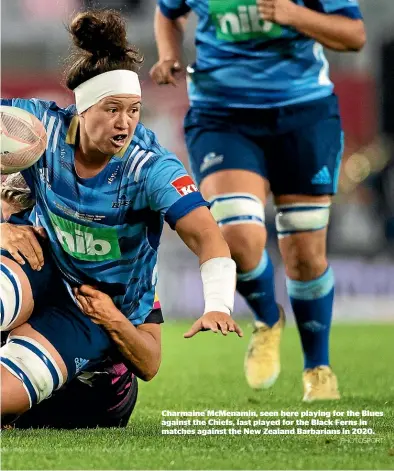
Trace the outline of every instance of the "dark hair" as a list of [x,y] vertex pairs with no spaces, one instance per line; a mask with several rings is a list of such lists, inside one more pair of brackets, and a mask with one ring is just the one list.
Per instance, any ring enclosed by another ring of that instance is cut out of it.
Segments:
[[128,44],[126,36],[126,24],[122,16],[116,11],[108,9],[102,10],[90,10],[79,13],[73,18],[67,29],[70,33],[74,44],[78,49],[69,56],[65,73],[65,80],[67,88],[73,90],[82,83],[102,73],[120,69],[138,72],[143,59],[136,48]]

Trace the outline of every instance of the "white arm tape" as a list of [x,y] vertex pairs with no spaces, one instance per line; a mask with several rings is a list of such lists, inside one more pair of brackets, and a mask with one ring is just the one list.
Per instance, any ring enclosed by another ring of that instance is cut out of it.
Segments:
[[223,257],[209,259],[200,266],[205,303],[205,307],[204,314],[208,312],[215,311],[223,312],[231,315],[234,307],[234,301],[236,282],[236,264],[231,258]]

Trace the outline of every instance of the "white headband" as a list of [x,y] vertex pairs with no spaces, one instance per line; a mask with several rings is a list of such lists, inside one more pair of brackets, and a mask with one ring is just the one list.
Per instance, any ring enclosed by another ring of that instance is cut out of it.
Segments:
[[78,114],[82,113],[105,97],[123,94],[129,94],[141,96],[141,89],[138,76],[135,72],[127,70],[114,70],[96,76],[84,82],[74,89],[76,106]]

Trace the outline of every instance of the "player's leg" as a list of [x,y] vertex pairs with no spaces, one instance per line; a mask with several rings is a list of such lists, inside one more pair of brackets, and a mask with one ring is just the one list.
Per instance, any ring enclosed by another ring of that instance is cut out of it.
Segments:
[[287,288],[299,331],[304,353],[304,381],[305,391],[304,400],[327,399],[339,399],[336,379],[329,366],[329,339],[332,316],[334,293],[334,278],[332,270],[327,261],[326,246],[326,239],[331,200],[331,195],[335,193],[342,150],[342,134],[335,96],[297,109],[293,108],[291,120],[297,117],[299,125],[296,130],[284,134],[277,139],[275,148],[281,163],[280,171],[272,167],[270,172],[278,177],[271,180],[277,208],[276,223],[280,249],[285,266],[287,281]]
[[276,379],[280,371],[279,356],[279,342],[282,323],[278,307],[275,300],[273,267],[265,247],[267,236],[264,221],[264,207],[269,189],[269,184],[265,176],[264,154],[260,147],[242,132],[242,123],[232,122],[230,117],[209,116],[191,109],[185,121],[186,140],[189,152],[192,170],[202,193],[207,200],[211,202],[211,211],[223,233],[237,266],[238,273],[237,290],[246,299],[254,314],[256,322],[256,332],[252,338],[245,365],[247,380],[252,387],[269,387]]
[[1,249],[0,285],[1,331],[8,331],[25,323],[28,319],[33,311],[34,305],[39,303],[48,291],[49,283],[52,279],[53,267],[49,253],[45,249],[45,261],[44,265],[40,271],[33,270],[27,261],[24,265],[18,264],[6,250]]
[[1,331],[5,331],[10,330],[26,322],[33,310],[34,304],[32,289],[28,278],[26,274],[18,263],[11,259],[1,255],[0,282],[1,314]]
[[125,427],[135,407],[138,391],[138,380],[124,364],[106,361],[96,366],[95,371],[85,372],[76,377],[66,386],[41,403],[18,418],[13,424],[17,428],[21,429],[32,428],[50,428],[63,429],[110,427]]
[[11,331],[6,343],[1,349],[1,414],[3,422],[21,415],[35,404],[40,402],[52,394],[53,390],[60,388],[67,378],[67,370],[64,362],[58,352],[46,338],[26,323]]
[[[1,348],[1,364],[10,373],[2,376],[2,410],[3,415],[20,414],[48,397],[64,383],[66,379],[70,380],[91,361],[98,361],[107,356],[107,352],[111,347],[110,338],[102,328],[95,324],[77,308],[64,286],[60,285],[56,289],[56,294],[50,303],[33,312],[28,323],[12,331],[7,340],[6,345]],[[18,398],[15,404],[14,395],[15,390]],[[24,395],[22,389],[26,391]]]
[[90,402],[91,406],[83,418],[82,422],[88,427],[96,426],[103,427],[125,427],[127,424],[136,404],[138,393],[138,384],[137,377],[127,368],[125,364],[109,360],[100,366],[98,373],[89,371],[81,375],[77,381],[84,381],[92,386],[88,391],[85,387],[85,394],[86,402]]

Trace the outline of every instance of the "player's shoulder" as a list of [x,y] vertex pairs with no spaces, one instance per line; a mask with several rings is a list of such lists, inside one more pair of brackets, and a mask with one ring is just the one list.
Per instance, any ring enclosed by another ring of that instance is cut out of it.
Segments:
[[180,160],[171,152],[159,144],[157,137],[153,131],[147,128],[140,122],[135,131],[133,139],[129,147],[128,158],[128,176],[133,178],[135,182],[144,181],[148,173],[150,174],[162,171],[162,168],[179,167],[183,166]]
[[165,155],[170,152],[162,146],[160,144],[155,133],[153,131],[146,127],[141,123],[139,123],[136,128],[133,139],[133,142],[139,146],[142,149],[153,154],[158,156]]
[[63,122],[69,124],[72,119],[76,114],[76,110],[75,105],[71,105],[67,107],[60,107],[57,103],[53,101],[48,101],[40,100],[40,105],[44,111],[43,116],[44,119],[50,116],[57,118]]
[[39,98],[21,99],[18,98],[13,100],[13,105],[21,108],[35,115],[43,124],[48,136],[48,144],[52,137],[56,138],[51,145],[50,148],[55,149],[60,135],[66,135],[67,133],[73,118],[76,114],[76,109],[74,104],[67,107],[61,107],[54,101],[44,100]]
[[47,148],[49,152],[55,153],[59,152],[59,144],[65,140],[67,143],[67,138],[72,135],[74,142],[78,126],[73,120],[77,113],[76,110],[75,105],[71,105],[67,107],[62,107],[53,101],[49,101],[39,100],[39,104],[43,111],[40,117],[41,122],[42,122],[47,133],[48,144]]
[[69,107],[64,108],[60,106],[54,101],[49,100],[45,100],[38,98],[31,98],[27,99],[23,98],[13,98],[11,101],[13,106],[19,107],[31,112],[40,118],[49,113],[55,115],[67,116],[71,116],[75,114],[75,105],[67,106]]

